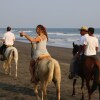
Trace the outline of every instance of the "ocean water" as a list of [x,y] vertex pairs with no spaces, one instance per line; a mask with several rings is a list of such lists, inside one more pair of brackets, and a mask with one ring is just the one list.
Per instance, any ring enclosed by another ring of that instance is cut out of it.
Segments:
[[[47,29],[49,40],[47,45],[52,46],[61,47],[68,48],[72,48],[72,44],[75,40],[76,41],[80,39],[80,33],[78,28],[47,28]],[[37,37],[35,36],[37,35],[35,29],[33,28],[13,28],[12,31],[14,33],[16,37],[16,41],[24,42],[29,43],[29,42],[26,38],[22,37],[20,37],[19,33],[22,31],[26,32],[27,34],[33,37]],[[100,28],[96,28],[98,29],[95,29],[95,35],[99,40],[100,43]],[[0,38],[2,38],[4,33],[6,32],[6,29],[4,28],[0,28]]]

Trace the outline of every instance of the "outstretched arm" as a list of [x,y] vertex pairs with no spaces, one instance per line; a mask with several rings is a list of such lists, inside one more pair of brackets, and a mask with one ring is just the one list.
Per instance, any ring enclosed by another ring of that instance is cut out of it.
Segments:
[[31,37],[25,33],[23,32],[21,32],[20,35],[25,37],[26,38],[31,42],[40,42],[42,40],[38,37],[35,38]]

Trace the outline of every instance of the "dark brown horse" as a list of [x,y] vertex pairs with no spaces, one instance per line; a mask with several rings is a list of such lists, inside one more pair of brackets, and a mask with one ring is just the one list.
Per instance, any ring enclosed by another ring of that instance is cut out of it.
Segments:
[[[82,96],[81,100],[84,100],[84,90],[83,92],[84,84],[84,80],[86,82],[86,86],[88,90],[88,94],[89,98],[88,100],[91,100],[91,96],[94,91],[96,90],[97,86],[99,86],[99,100],[100,100],[100,91],[99,76],[99,70],[97,64],[98,62],[99,64],[98,60],[96,60],[92,57],[85,57],[84,60],[80,61],[79,64],[79,68],[78,66],[79,70],[78,73],[79,71],[78,75],[81,77],[82,81],[81,88],[82,92]],[[73,55],[75,55],[79,50],[79,46],[74,44],[73,42]],[[73,84],[73,91],[72,95],[75,95],[75,87],[77,79],[74,79]],[[92,79],[92,86],[90,86],[90,82]]]

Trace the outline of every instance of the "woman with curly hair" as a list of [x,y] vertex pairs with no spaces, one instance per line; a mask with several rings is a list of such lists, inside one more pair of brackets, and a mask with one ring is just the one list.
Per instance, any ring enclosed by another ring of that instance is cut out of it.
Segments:
[[36,28],[36,32],[38,35],[38,36],[34,38],[32,37],[31,37],[25,33],[23,32],[20,33],[21,36],[23,36],[31,42],[35,42],[36,44],[36,48],[34,52],[34,56],[33,54],[32,58],[30,62],[30,66],[29,69],[32,77],[31,80],[31,82],[34,82],[35,76],[34,72],[35,74],[35,67],[34,67],[37,60],[37,59],[41,58],[50,57],[50,55],[47,50],[46,45],[47,45],[48,37],[46,29],[43,25],[38,25]]

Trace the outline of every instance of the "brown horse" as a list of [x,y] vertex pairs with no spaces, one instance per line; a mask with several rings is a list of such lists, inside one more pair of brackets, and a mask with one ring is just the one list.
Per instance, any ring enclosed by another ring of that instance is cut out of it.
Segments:
[[[85,59],[79,63],[79,68],[78,75],[81,77],[82,81],[81,87],[82,93],[82,99],[80,100],[84,100],[84,94],[83,90],[84,86],[84,79],[86,82],[86,86],[88,90],[88,94],[89,98],[88,100],[91,100],[91,96],[94,91],[96,90],[97,86],[99,86],[99,100],[100,100],[100,91],[99,76],[99,70],[97,65],[96,62],[98,63],[100,62],[96,61],[93,57],[85,57]],[[79,50],[79,46],[74,44],[73,42],[73,55],[75,55]],[[75,95],[75,87],[77,79],[74,79],[73,84],[73,91],[72,95]],[[93,81],[92,82],[92,86],[90,86],[90,82],[91,78]]]

